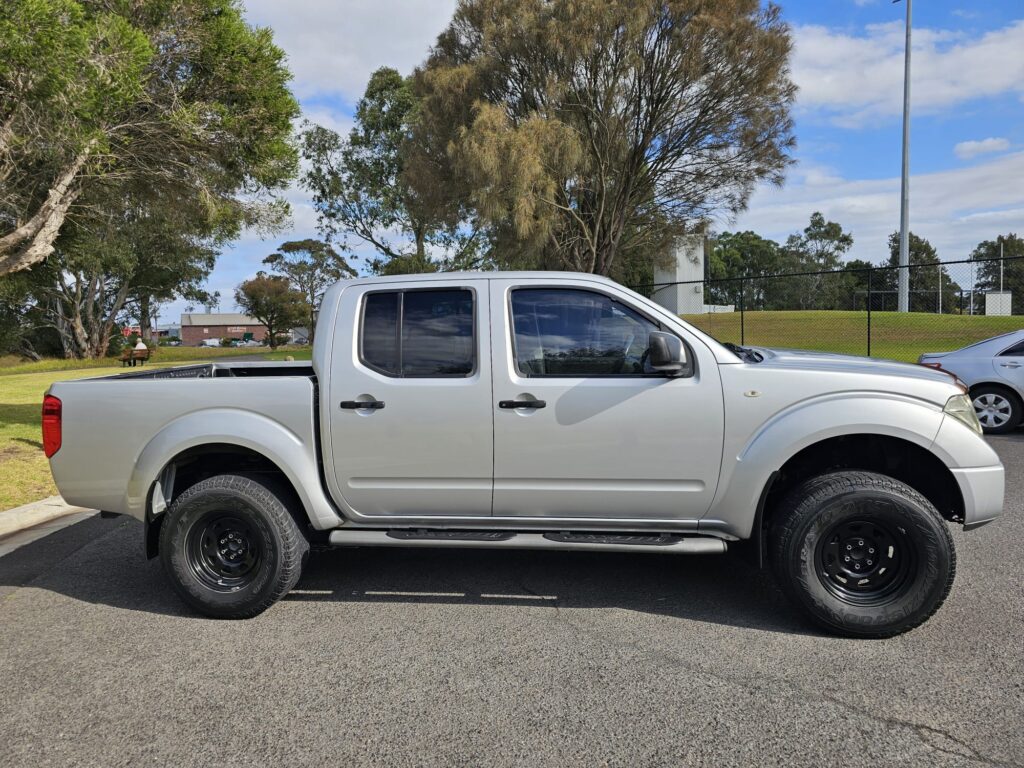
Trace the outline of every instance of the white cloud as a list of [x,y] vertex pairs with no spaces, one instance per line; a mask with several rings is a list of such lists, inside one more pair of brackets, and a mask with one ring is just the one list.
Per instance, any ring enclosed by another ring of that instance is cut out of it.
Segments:
[[[912,231],[933,243],[943,260],[965,259],[978,242],[1009,231],[1024,232],[1024,186],[1019,182],[1024,176],[1024,152],[1016,152],[970,167],[911,176],[910,222]],[[828,168],[797,167],[784,188],[763,187],[755,193],[748,211],[727,227],[720,223],[720,229],[751,229],[767,237],[781,241],[789,234],[804,229],[813,211],[819,211],[853,233],[855,242],[849,256],[878,263],[888,256],[887,237],[899,227],[899,177],[877,180],[857,180],[837,178]],[[823,186],[818,180],[833,177],[829,184]]]
[[351,105],[359,98],[372,71],[382,66],[391,66],[406,74],[425,59],[428,50],[451,17],[455,6],[455,0],[311,0],[285,2],[279,0],[244,0],[248,20],[252,23],[273,28],[276,42],[288,53],[290,70],[295,74],[294,88],[297,95],[304,100],[312,96],[339,96]]
[[[904,28],[901,20],[868,26],[863,34],[851,34],[819,26],[799,26],[794,29],[795,40],[792,68],[794,80],[800,87],[797,103],[803,109],[822,111],[843,127],[860,127],[872,120],[901,114],[902,104]],[[1003,28],[970,39],[954,31],[914,28],[912,62],[912,105],[916,112],[934,113],[969,100],[1012,93],[1024,96],[1024,21],[1017,21]]]
[[1010,146],[1010,142],[1005,138],[999,138],[991,137],[981,140],[970,140],[957,143],[954,148],[954,152],[958,158],[966,160],[971,159],[979,155],[988,153],[1006,151]]

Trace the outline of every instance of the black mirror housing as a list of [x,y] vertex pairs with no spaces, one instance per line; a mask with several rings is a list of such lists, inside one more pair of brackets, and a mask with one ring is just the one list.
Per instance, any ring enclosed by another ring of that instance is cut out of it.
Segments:
[[674,334],[662,332],[651,332],[649,336],[648,359],[650,367],[654,371],[668,375],[682,375],[688,367],[685,348],[682,341]]

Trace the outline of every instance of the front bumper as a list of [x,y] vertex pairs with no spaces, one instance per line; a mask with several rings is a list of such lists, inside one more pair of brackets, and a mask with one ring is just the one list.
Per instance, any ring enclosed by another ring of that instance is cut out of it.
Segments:
[[997,518],[1002,512],[1004,496],[1004,467],[1000,464],[986,467],[954,468],[950,469],[958,484],[964,501],[964,529],[967,530],[981,526]]

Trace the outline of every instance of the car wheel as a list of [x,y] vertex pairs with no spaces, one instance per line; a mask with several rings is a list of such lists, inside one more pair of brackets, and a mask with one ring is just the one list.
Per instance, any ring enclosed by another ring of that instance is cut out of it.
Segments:
[[1020,401],[1017,397],[1002,387],[987,385],[982,385],[971,390],[971,397],[975,410],[984,432],[988,434],[1002,434],[1010,432],[1017,427],[1021,420],[1022,412]]
[[288,495],[271,480],[241,475],[218,475],[190,487],[174,500],[161,527],[160,554],[164,569],[178,595],[194,609],[212,618],[236,619],[253,617],[266,609],[292,589],[299,579],[309,545],[283,501]]
[[833,632],[850,637],[883,638],[906,632],[923,623],[940,607],[952,587],[956,566],[955,549],[946,523],[928,500],[905,484],[887,476],[863,471],[843,471],[812,478],[789,493],[773,520],[770,543],[774,571],[786,595],[816,623]]

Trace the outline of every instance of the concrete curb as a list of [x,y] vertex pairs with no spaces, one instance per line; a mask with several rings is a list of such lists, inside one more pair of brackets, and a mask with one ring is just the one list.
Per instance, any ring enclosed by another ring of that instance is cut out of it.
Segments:
[[25,530],[59,518],[88,511],[84,508],[69,505],[58,495],[8,510],[0,513],[0,540]]

